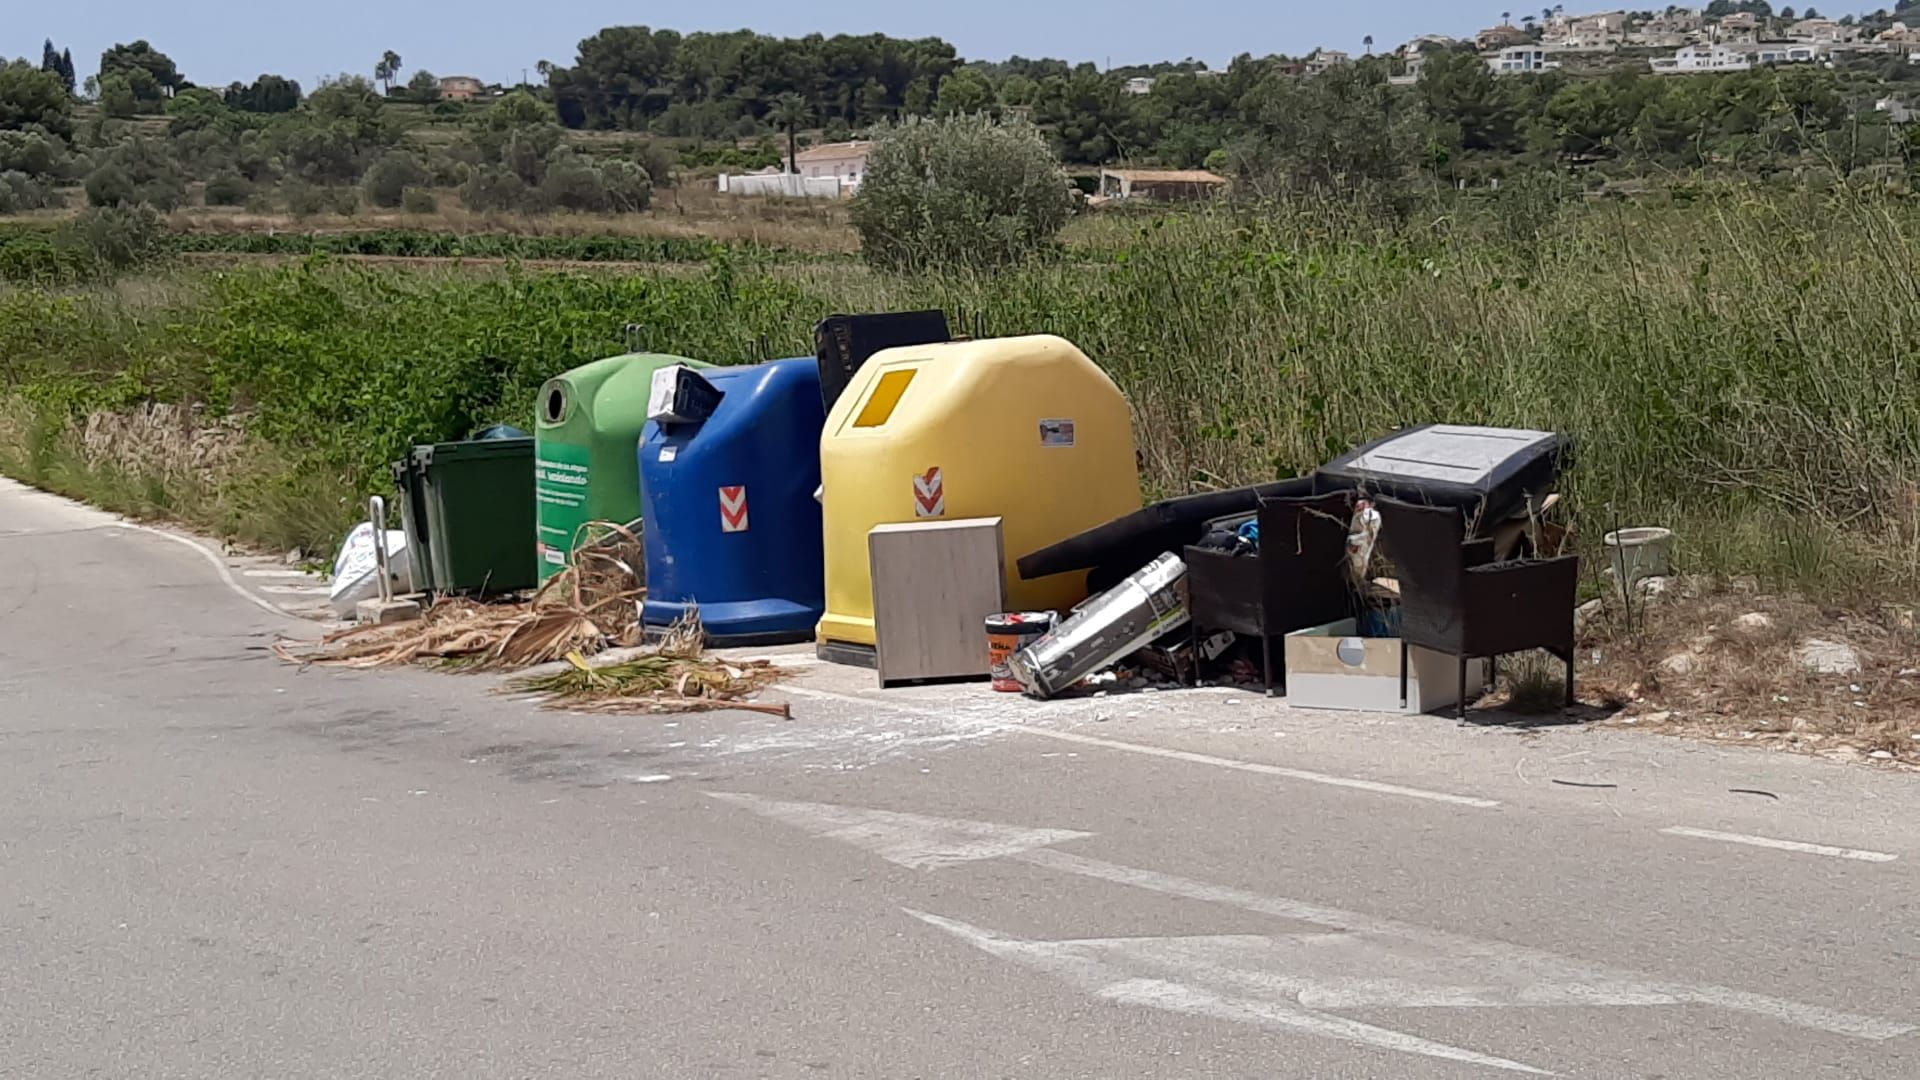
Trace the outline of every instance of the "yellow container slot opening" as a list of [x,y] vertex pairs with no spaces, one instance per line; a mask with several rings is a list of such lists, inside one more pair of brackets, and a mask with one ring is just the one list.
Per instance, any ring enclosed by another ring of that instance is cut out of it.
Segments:
[[887,372],[879,380],[854,422],[855,428],[869,428],[882,426],[888,421],[918,370],[909,368]]

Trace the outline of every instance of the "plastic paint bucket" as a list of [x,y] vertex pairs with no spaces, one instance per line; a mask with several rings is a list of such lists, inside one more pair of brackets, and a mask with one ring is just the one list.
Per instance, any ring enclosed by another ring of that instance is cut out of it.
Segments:
[[1008,665],[1009,658],[1034,640],[1051,630],[1057,619],[1057,612],[1007,612],[989,616],[984,620],[993,690],[1000,692],[1019,693],[1024,689]]

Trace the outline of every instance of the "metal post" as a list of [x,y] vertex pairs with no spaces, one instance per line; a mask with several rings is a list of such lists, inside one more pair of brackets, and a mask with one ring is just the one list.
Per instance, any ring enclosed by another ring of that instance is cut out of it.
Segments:
[[373,527],[373,541],[379,577],[379,595],[383,603],[389,603],[393,600],[389,553],[386,544],[386,513],[384,499],[376,494],[369,499],[369,519]]

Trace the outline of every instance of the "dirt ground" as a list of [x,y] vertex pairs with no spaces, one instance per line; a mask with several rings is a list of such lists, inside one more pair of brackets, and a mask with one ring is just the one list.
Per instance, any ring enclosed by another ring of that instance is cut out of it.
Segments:
[[1663,588],[1643,582],[1630,603],[1616,593],[1588,608],[1582,621],[1581,696],[1619,709],[1607,723],[1718,741],[1762,744],[1786,751],[1920,769],[1920,637],[1914,609],[1891,604],[1876,612],[1828,610],[1800,598],[1689,579],[1660,579]]

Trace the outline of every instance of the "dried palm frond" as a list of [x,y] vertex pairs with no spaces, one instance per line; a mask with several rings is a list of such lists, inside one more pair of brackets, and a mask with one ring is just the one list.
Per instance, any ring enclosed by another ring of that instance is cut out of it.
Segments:
[[566,655],[567,666],[558,671],[515,678],[505,685],[504,691],[547,695],[546,707],[599,712],[676,712],[712,709],[743,709],[790,717],[788,705],[749,702],[745,697],[778,681],[785,673],[766,661],[727,661],[704,655],[704,633],[695,615],[678,621],[647,653],[630,660],[594,666],[578,651]]
[[611,647],[637,645],[641,638],[640,605],[645,595],[641,538],[626,526],[597,521],[598,536],[576,552],[574,564],[547,581],[528,602],[483,604],[463,599],[443,599],[430,606],[419,621],[355,627],[333,633],[312,644],[279,642],[273,648],[283,660],[363,669],[414,663],[433,663],[463,671],[515,670],[555,661],[575,651],[590,655]]

